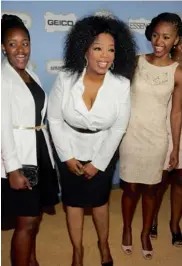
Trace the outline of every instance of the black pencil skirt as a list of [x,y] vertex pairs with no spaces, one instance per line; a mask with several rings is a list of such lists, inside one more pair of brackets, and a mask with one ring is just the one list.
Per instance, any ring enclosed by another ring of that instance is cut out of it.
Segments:
[[[98,207],[103,205],[108,202],[112,185],[113,176],[115,171],[116,165],[118,158],[118,150],[114,155],[108,166],[104,172],[100,171],[91,179],[86,179],[84,175],[78,176],[70,172],[67,167],[66,163],[59,163],[59,167],[61,179],[62,201],[66,206],[85,208],[94,207]],[[87,163],[81,161],[82,165],[83,164]]]

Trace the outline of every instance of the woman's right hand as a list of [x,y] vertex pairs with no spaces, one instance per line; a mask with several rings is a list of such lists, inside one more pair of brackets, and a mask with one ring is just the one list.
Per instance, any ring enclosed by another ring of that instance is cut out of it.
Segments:
[[72,172],[74,174],[78,175],[78,176],[83,174],[83,166],[79,161],[74,158],[71,159],[67,161],[66,162],[68,168],[70,172]]
[[19,170],[16,170],[9,173],[9,179],[10,187],[13,189],[18,190],[27,189],[32,190],[32,188],[27,178],[22,174],[21,174]]
[[168,171],[171,171],[175,169],[176,168],[177,168],[179,161],[179,150],[180,149],[176,150],[173,149],[170,155],[170,157]]

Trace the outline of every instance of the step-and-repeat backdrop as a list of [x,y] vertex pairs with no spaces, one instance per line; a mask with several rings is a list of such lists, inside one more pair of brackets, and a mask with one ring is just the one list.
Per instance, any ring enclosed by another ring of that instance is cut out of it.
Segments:
[[[49,93],[50,90],[62,63],[63,44],[68,30],[73,26],[78,19],[84,16],[98,12],[103,11],[111,12],[127,23],[134,34],[138,45],[138,53],[147,53],[151,51],[150,43],[146,40],[144,34],[146,25],[150,22],[153,17],[162,12],[173,12],[179,14],[182,18],[182,3],[178,1],[150,1],[152,2],[144,1],[2,1],[1,4],[2,13],[11,14],[15,14],[21,17],[29,30],[31,35],[31,40],[32,50],[30,63],[32,67],[39,76],[46,92]],[[118,184],[119,180],[118,165],[114,176],[114,184]]]

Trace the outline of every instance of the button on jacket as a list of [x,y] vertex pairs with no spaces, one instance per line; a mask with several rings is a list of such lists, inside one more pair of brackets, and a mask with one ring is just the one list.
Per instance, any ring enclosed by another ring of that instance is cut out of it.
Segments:
[[[84,91],[83,78],[85,74],[85,69],[80,78],[77,79],[76,76],[62,70],[58,75],[50,94],[48,104],[48,119],[53,141],[59,157],[62,162],[66,161],[72,158],[82,161],[86,161],[90,160],[93,165],[101,171],[105,171],[117,148],[127,127],[130,115],[130,81],[124,77],[115,77],[109,70],[105,75],[103,83],[99,90],[92,108],[88,110],[83,100],[82,96]],[[86,129],[93,131],[100,130],[99,132],[93,133],[81,133],[76,131],[68,125],[79,128]]]

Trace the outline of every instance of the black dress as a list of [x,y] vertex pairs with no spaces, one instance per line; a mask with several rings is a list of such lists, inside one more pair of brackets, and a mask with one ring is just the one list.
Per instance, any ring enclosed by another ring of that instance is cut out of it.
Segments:
[[[37,153],[37,158],[40,174],[40,178],[39,182],[41,199],[42,206],[47,206],[56,204],[58,201],[58,195],[59,191],[57,175],[56,176],[56,171],[52,166],[46,142],[42,130],[38,131],[36,131]],[[35,81],[34,81],[30,83],[26,83],[31,92],[35,102],[36,114],[36,126],[42,125],[41,124],[42,118],[41,113],[42,109],[43,109],[45,97],[45,93]]]
[[[51,206],[56,204],[60,201],[58,196],[59,192],[58,180],[57,176],[56,171],[52,166],[43,132],[41,130],[36,132],[37,158],[39,169],[39,177],[40,177],[38,185],[32,188],[32,190],[14,190],[10,188],[9,184],[8,179],[2,179],[2,216],[12,215],[21,216],[30,216],[32,217],[39,216],[44,206]],[[44,105],[45,97],[44,92],[38,84],[32,79],[32,83],[26,83],[33,97],[35,102],[36,126],[40,126],[42,118],[41,113]]]

